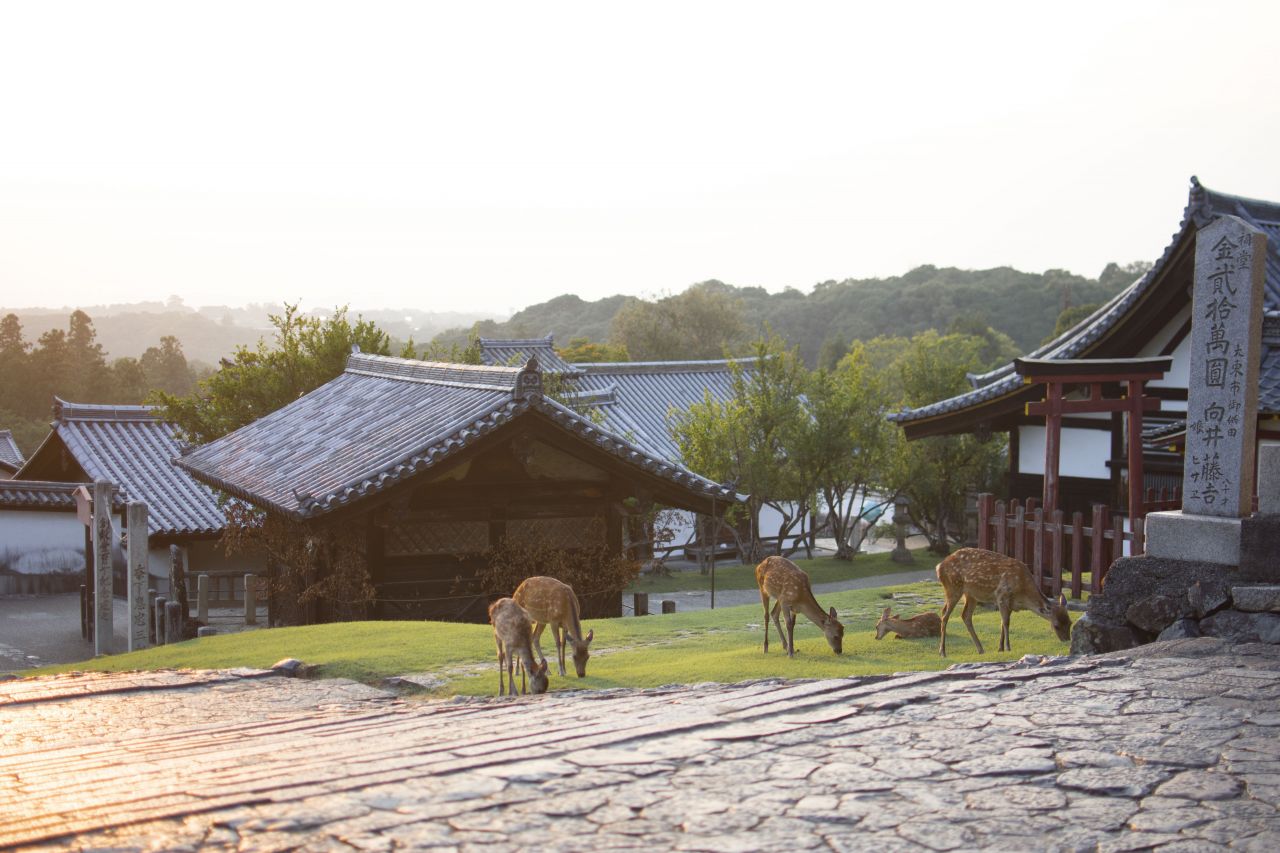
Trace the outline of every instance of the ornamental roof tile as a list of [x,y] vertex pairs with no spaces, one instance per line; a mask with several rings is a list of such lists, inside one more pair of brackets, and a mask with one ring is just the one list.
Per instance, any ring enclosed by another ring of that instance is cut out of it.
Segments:
[[199,479],[250,502],[298,519],[318,516],[373,495],[441,463],[496,428],[534,409],[617,457],[697,493],[731,501],[734,492],[655,456],[639,445],[542,396],[537,362],[525,368],[431,363],[353,353],[343,374],[282,408],[215,441],[192,450],[177,463]]

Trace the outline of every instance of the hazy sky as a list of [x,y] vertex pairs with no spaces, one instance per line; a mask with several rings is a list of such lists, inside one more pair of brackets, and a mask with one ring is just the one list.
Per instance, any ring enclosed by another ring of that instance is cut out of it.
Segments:
[[1213,189],[1280,200],[1279,3],[656,3],[222,3],[4,3],[0,20],[0,306],[54,306],[182,297],[191,305],[301,299],[305,305],[508,311],[564,293],[657,295],[712,277],[742,285],[809,288],[821,280],[899,274],[918,264],[1070,270],[1095,277],[1107,261],[1155,260],[1178,224],[1192,173]]

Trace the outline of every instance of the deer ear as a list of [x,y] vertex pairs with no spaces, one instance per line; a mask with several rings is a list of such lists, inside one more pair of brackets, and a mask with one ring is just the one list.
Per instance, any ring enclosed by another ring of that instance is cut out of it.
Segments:
[[584,644],[590,644],[593,639],[594,635],[594,630],[590,629],[586,637],[585,636]]
[[1067,606],[1067,600],[1064,593],[1060,595],[1059,604],[1064,610]]
[[832,621],[837,619],[837,614],[836,610],[833,606],[829,608],[829,617]]
[[890,617],[891,609],[887,607],[882,610],[882,618],[886,618]]

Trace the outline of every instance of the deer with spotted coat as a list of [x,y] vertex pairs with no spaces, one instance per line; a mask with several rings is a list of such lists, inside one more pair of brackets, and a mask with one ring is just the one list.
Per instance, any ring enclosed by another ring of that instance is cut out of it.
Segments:
[[552,577],[536,576],[524,580],[513,594],[514,600],[527,610],[534,622],[533,640],[544,666],[547,662],[540,647],[540,638],[544,628],[550,625],[557,648],[559,672],[562,677],[566,675],[566,645],[572,645],[574,667],[579,678],[585,677],[590,645],[594,636],[593,629],[584,637],[581,631],[579,604],[572,587]]
[[[833,652],[838,655],[842,653],[843,626],[838,620],[834,606],[824,613],[813,595],[808,575],[791,561],[779,556],[769,556],[758,565],[755,572],[764,610],[764,651],[768,653],[769,635],[769,622],[771,615],[789,657],[794,657],[794,629],[797,612],[802,613],[822,629],[825,637]],[[785,615],[787,627],[785,634],[779,616]],[[771,595],[776,601],[771,612],[769,605]]]
[[945,594],[945,602],[941,615],[940,655],[946,656],[946,628],[950,615],[962,596],[966,600],[961,616],[980,655],[985,652],[972,623],[972,613],[976,604],[994,604],[1001,613],[1001,629],[999,651],[1011,650],[1009,631],[1010,614],[1016,610],[1030,610],[1046,620],[1061,641],[1070,640],[1071,623],[1064,595],[1057,601],[1045,596],[1037,586],[1029,568],[1021,561],[989,550],[974,548],[960,548],[938,563],[935,570]]
[[928,612],[919,614],[908,619],[904,619],[892,614],[890,608],[885,607],[881,617],[876,626],[876,641],[881,639],[887,634],[893,631],[898,639],[937,636],[941,633],[941,620],[937,613]]
[[532,651],[532,621],[526,611],[511,598],[501,598],[491,604],[488,611],[491,624],[493,625],[499,665],[500,684],[499,695],[504,695],[503,673],[505,669],[510,695],[515,696],[514,671],[518,661],[522,677],[521,693],[527,693],[525,674],[528,674],[533,694],[539,694],[547,692],[549,682],[545,660],[540,664],[534,663]]

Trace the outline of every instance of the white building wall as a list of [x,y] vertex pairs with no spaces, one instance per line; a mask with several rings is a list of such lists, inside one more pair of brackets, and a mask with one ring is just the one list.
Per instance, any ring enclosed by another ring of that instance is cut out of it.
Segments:
[[[1111,436],[1109,431],[1077,428],[1062,428],[1061,433],[1061,443],[1059,459],[1059,475],[1065,477],[1109,479],[1111,475],[1106,463],[1111,453]],[[1043,476],[1045,470],[1044,461],[1047,429],[1043,426],[1019,426],[1018,472]]]

